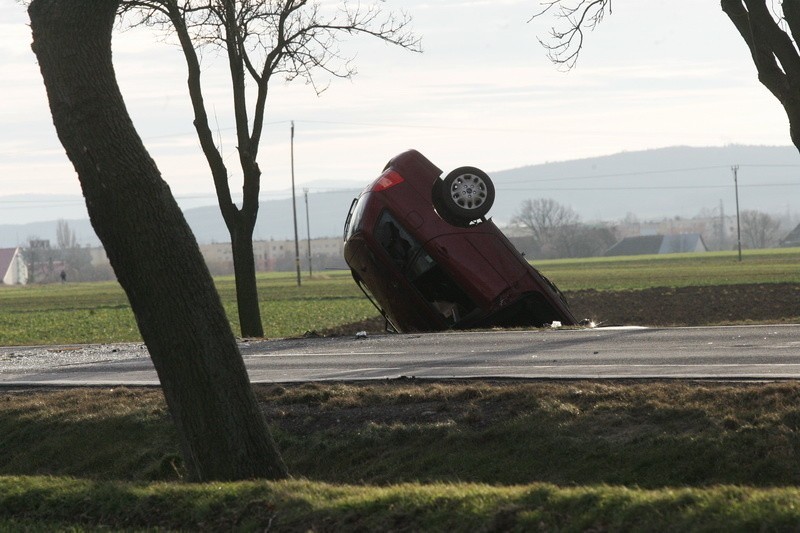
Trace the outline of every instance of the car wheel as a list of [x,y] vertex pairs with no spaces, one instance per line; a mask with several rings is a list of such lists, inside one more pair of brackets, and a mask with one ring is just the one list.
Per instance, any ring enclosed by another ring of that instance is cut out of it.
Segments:
[[493,183],[487,174],[481,170],[473,167],[460,167],[450,172],[445,178],[442,185],[440,200],[443,208],[450,216],[468,222],[484,217],[490,210],[495,198],[495,191]]

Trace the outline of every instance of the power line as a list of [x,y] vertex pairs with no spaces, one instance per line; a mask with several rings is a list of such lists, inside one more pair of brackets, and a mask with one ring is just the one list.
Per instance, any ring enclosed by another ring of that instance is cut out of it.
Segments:
[[[632,186],[610,187],[557,187],[553,188],[533,187],[515,187],[509,188],[502,186],[496,186],[496,189],[506,191],[594,191],[637,190],[678,190],[701,189],[728,189],[730,186],[722,185],[709,185],[673,186]],[[795,183],[781,183],[740,185],[739,188],[783,187],[793,187],[800,186],[800,182]]]
[[[637,171],[624,173],[594,174],[590,175],[574,176],[551,178],[522,178],[518,180],[505,181],[504,183],[535,182],[568,181],[590,179],[597,179],[651,175],[675,173],[683,173],[710,170],[723,169],[729,169],[730,165],[716,165],[712,166],[694,167],[670,169]],[[741,167],[753,168],[770,167],[783,167],[800,168],[800,165],[768,165],[752,164],[750,165],[738,165]]]
[[531,131],[530,129],[499,128],[477,127],[453,126],[408,124],[380,122],[359,122],[337,121],[311,120],[297,120],[298,123],[352,126],[382,128],[422,129],[427,130],[456,131],[478,131],[483,132],[487,131],[494,132],[523,133],[527,133]]
[[[573,176],[554,178],[532,178],[495,182],[497,190],[522,192],[531,191],[553,192],[586,191],[662,190],[728,189],[728,185],[650,185],[636,186],[544,187],[533,185],[527,187],[513,186],[517,184],[532,184],[593,179],[603,179],[644,175],[654,175],[676,173],[685,173],[715,169],[731,169],[726,165],[716,165],[712,166],[690,167],[671,169],[649,170],[624,173],[614,173],[595,175]],[[6,209],[38,207],[50,208],[75,206],[84,204],[84,199],[77,196],[75,200],[13,199],[0,197],[0,204]],[[364,187],[326,187],[319,186],[305,188],[315,193],[360,193]],[[740,188],[794,187],[800,186],[800,179],[796,182],[745,184],[739,185]],[[204,194],[175,195],[177,201],[216,199],[214,191]],[[739,164],[738,168],[800,168],[800,165],[780,164]],[[275,194],[282,191],[263,191]]]
[[[312,124],[380,128],[393,128],[427,130],[454,131],[483,131],[517,133],[525,133],[531,131],[526,129],[500,128],[457,126],[428,125],[420,124],[407,124],[392,122],[358,122],[326,120],[294,120],[298,124]],[[181,131],[151,135],[142,135],[143,142],[148,142],[196,135],[195,130],[187,128]],[[290,124],[292,120],[287,119],[267,122],[263,122],[263,126],[282,125]],[[216,132],[227,132],[236,130],[236,126],[216,127]],[[12,151],[0,151],[4,155],[19,155],[19,150]]]

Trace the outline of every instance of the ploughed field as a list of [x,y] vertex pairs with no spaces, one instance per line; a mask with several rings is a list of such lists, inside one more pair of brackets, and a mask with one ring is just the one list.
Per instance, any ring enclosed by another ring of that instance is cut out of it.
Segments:
[[739,323],[796,322],[800,317],[800,283],[775,283],[771,284],[755,284],[679,287],[675,288],[661,287],[636,290],[610,291],[582,290],[565,293],[576,316],[591,318],[601,325],[686,326],[695,326]]
[[[795,323],[800,321],[800,283],[762,283],[750,284],[674,287],[660,287],[640,289],[612,290],[583,289],[563,292],[575,316],[592,320],[599,326],[624,325],[651,326],[694,326],[754,323]],[[328,330],[325,334],[349,334],[357,330],[380,333],[384,328],[384,320],[380,317]]]

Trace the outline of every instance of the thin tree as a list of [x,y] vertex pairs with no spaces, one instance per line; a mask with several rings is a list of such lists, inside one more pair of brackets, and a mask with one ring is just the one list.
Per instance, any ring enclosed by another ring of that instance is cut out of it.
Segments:
[[780,221],[763,212],[752,210],[745,210],[741,212],[741,231],[745,244],[748,248],[757,249],[767,248],[775,245],[778,241],[778,232],[780,228]]
[[184,462],[191,480],[231,480],[261,477],[282,478],[288,475],[256,400],[231,328],[198,246],[176,202],[132,124],[117,83],[112,61],[111,37],[119,0],[33,0],[29,6],[34,51],[38,60],[57,134],[76,170],[92,224],[125,291],[160,380],[171,415],[175,421]]
[[511,222],[524,227],[530,231],[536,242],[538,248],[543,254],[548,255],[558,254],[559,240],[563,238],[565,243],[572,232],[578,225],[580,216],[570,207],[562,205],[550,198],[538,198],[533,200],[529,199],[522,202],[520,209],[514,216]]
[[88,249],[81,248],[77,241],[76,234],[70,227],[66,220],[58,219],[56,229],[56,241],[59,255],[63,265],[61,273],[61,277],[62,281],[66,279],[67,273],[72,280],[77,274],[77,279],[80,279],[82,273],[91,268],[91,257]]
[[[340,35],[363,34],[410,50],[419,51],[419,39],[409,31],[410,17],[386,12],[377,4],[344,3],[334,9],[304,0],[125,0],[122,13],[136,17],[130,23],[157,26],[176,34],[186,61],[188,72],[188,89],[193,108],[195,129],[212,175],[220,210],[231,238],[241,335],[248,337],[261,337],[263,333],[258,297],[252,239],[258,213],[262,173],[258,161],[270,83],[278,76],[290,81],[298,78],[310,83],[319,94],[327,87],[316,82],[315,75],[321,72],[334,77],[349,78],[356,73],[348,57],[343,56],[338,46]],[[229,182],[229,172],[211,129],[201,81],[202,70],[197,52],[204,47],[214,47],[226,53],[232,88],[232,112],[235,123],[238,160],[243,180],[241,206],[234,204]],[[254,88],[254,95],[249,97],[247,87]]]
[[[800,151],[800,50],[797,43],[800,36],[800,0],[786,0],[779,2],[772,0],[720,0],[721,9],[728,17],[746,44],[756,68],[758,79],[781,104],[789,121],[790,137],[796,148]],[[567,69],[574,68],[584,43],[585,32],[592,30],[602,21],[606,13],[611,14],[611,0],[582,0],[568,5],[562,0],[541,1],[542,9],[533,15],[532,19],[548,14],[554,15],[556,21],[550,31],[548,40],[540,40],[554,63]]]
[[75,248],[78,246],[76,236],[70,227],[67,221],[62,219],[57,220],[56,233],[56,240],[58,248],[63,251]]

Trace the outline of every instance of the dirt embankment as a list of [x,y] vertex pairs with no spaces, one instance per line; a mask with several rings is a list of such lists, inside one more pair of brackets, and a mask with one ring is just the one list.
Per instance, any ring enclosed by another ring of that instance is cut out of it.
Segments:
[[[639,290],[611,291],[584,290],[578,291],[565,291],[565,295],[575,316],[580,319],[587,318],[593,320],[599,325],[680,326],[695,326],[739,323],[800,322],[800,284],[788,283],[771,284],[726,285],[720,286],[671,288],[665,287]],[[378,318],[324,332],[325,335],[348,334],[363,330],[372,333],[382,332],[385,328],[383,319]]]

